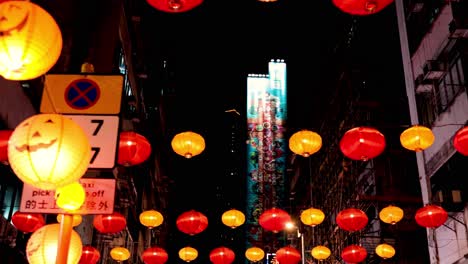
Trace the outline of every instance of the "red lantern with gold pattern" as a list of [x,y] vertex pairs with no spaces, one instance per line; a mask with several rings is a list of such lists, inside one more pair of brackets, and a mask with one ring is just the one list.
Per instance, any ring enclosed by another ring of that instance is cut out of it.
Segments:
[[0,162],[3,163],[8,163],[8,142],[13,132],[13,130],[0,130]]
[[264,211],[259,217],[259,222],[260,226],[266,230],[276,233],[284,229],[287,222],[291,222],[291,216],[285,211],[281,209],[277,208],[271,208],[271,209]]
[[466,126],[457,131],[457,132],[454,137],[453,141],[453,145],[456,150],[460,153],[465,156],[468,156],[468,126]]
[[231,264],[235,259],[235,252],[230,249],[226,247],[219,247],[214,249],[210,252],[209,257],[210,261],[214,264]]
[[12,222],[15,227],[19,230],[25,233],[31,233],[35,231],[45,225],[45,220],[42,215],[43,214],[33,213],[25,213],[18,211],[17,211],[13,214],[12,218]]
[[147,0],[148,4],[149,4],[154,8],[161,11],[169,13],[177,13],[189,11],[202,4],[203,0]]
[[157,247],[151,247],[144,250],[141,256],[142,259],[145,264],[163,264],[167,262],[168,258],[168,254],[163,248]]
[[132,166],[140,164],[147,160],[150,155],[152,150],[149,141],[143,136],[137,133],[129,131],[121,132],[119,136],[119,141],[118,158],[117,163],[124,166]]
[[368,218],[365,212],[359,209],[353,208],[349,208],[343,210],[339,212],[336,218],[336,221],[339,227],[344,230],[349,231],[357,231],[362,229],[366,226],[368,222]]
[[296,264],[300,262],[301,260],[301,253],[296,249],[290,246],[286,246],[276,251],[276,257],[277,261],[281,264]]
[[177,228],[182,232],[190,235],[194,235],[202,232],[207,228],[208,224],[208,219],[205,215],[200,212],[194,210],[190,210],[190,211],[185,212],[180,215],[179,216],[176,221]]
[[117,212],[113,212],[112,214],[105,214],[97,215],[94,217],[93,224],[94,226],[98,231],[102,233],[106,233],[110,234],[117,233],[123,230],[126,226],[126,220],[125,216]]
[[358,245],[351,245],[344,248],[341,254],[341,257],[345,262],[350,263],[357,263],[361,262],[365,260],[367,256],[367,251],[365,248]]
[[381,154],[385,148],[386,143],[384,135],[377,130],[373,128],[369,127],[357,127],[347,131],[342,138],[339,144],[342,152],[345,156],[353,160],[359,160],[366,161],[370,159],[374,158]]
[[83,246],[82,250],[82,254],[78,264],[95,264],[99,261],[100,257],[100,255],[99,251],[95,248],[91,246],[87,245],[89,246]]
[[393,0],[333,0],[333,4],[342,11],[349,14],[362,16],[374,14],[381,11],[393,2]]
[[436,228],[444,224],[448,217],[448,215],[446,211],[441,207],[436,205],[427,205],[422,208],[418,209],[418,210],[415,215],[415,219],[418,225],[428,228]]

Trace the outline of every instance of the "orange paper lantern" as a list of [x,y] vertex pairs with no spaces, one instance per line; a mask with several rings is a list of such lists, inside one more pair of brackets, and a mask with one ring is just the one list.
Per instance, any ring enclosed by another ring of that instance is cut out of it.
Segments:
[[[72,217],[72,226],[75,227],[81,224],[82,220],[82,216],[81,215],[73,214]],[[56,218],[58,223],[61,223],[64,217],[64,214],[58,214]]]
[[26,183],[38,188],[46,190],[53,190],[77,181],[83,176],[87,169],[91,158],[91,148],[87,134],[83,130],[80,125],[63,115],[57,114],[38,114],[26,119],[17,126],[10,138],[10,142],[8,146],[8,156],[11,167],[19,179]]
[[276,251],[276,256],[277,262],[278,260],[280,264],[296,264],[300,262],[301,260],[301,256],[300,252],[296,249],[290,246],[286,246]]
[[146,210],[139,215],[139,219],[141,224],[151,229],[160,225],[163,223],[164,219],[163,215],[159,212],[155,210]]
[[320,209],[314,208],[310,207],[312,208],[307,209],[301,212],[300,219],[303,224],[310,226],[315,226],[323,222],[325,215]]
[[297,132],[292,135],[289,140],[289,146],[290,150],[296,154],[300,155],[304,157],[308,157],[313,154],[319,151],[322,146],[322,139],[319,134],[315,133],[316,132],[305,130]]
[[401,208],[394,206],[390,205],[382,209],[379,213],[379,218],[384,222],[390,224],[395,224],[400,221],[403,217],[404,216],[404,212]]
[[185,247],[181,249],[180,249],[178,253],[180,259],[184,260],[185,262],[189,262],[195,260],[198,256],[198,252],[195,248],[189,247]]
[[419,152],[424,150],[428,148],[434,143],[435,137],[431,129],[419,125],[415,125],[402,132],[400,136],[400,142],[403,147],[407,149],[412,151]]
[[123,166],[132,166],[140,164],[146,161],[149,157],[152,151],[151,145],[147,139],[143,136],[137,133],[129,131],[119,133],[119,143],[117,163]]
[[42,215],[43,214],[33,213],[25,213],[18,211],[16,211],[12,216],[12,224],[19,230],[25,233],[30,233],[35,231],[45,225],[45,220]]
[[251,247],[246,250],[245,255],[247,259],[253,262],[257,262],[262,260],[265,256],[265,251],[258,247]]
[[0,130],[0,162],[3,163],[7,164],[8,162],[8,143],[11,136],[13,132],[13,130]]
[[453,140],[453,145],[456,150],[460,153],[465,156],[468,156],[468,126],[465,126],[456,132],[456,133]]
[[230,249],[226,247],[219,247],[214,249],[210,252],[209,257],[210,261],[214,264],[231,264],[235,259],[235,252]]
[[419,209],[418,209],[415,215],[415,219],[418,225],[428,228],[436,228],[444,224],[448,217],[448,215],[446,211],[441,207],[436,205],[427,205],[423,207]]
[[368,218],[364,211],[354,208],[350,208],[340,211],[336,217],[336,221],[339,227],[344,230],[349,231],[357,231],[362,229],[366,226],[368,222]]
[[53,67],[57,61],[61,53],[62,47],[62,35],[59,26],[51,15],[38,5],[30,1],[5,1],[0,4],[0,17],[5,18],[0,21],[0,75],[9,80],[30,80],[42,76]]
[[369,127],[357,127],[347,131],[344,135],[340,141],[339,145],[342,152],[345,156],[353,160],[359,160],[366,161],[370,159],[374,158],[381,154],[385,148],[386,144],[384,135],[377,130],[373,128]]
[[[47,264],[56,263],[57,254],[60,230],[60,224],[48,224],[40,228],[33,233],[29,239],[26,246],[26,253],[29,264]],[[82,244],[80,236],[75,230],[71,230],[69,245],[67,256],[67,263],[77,263],[81,257],[82,253]]]
[[179,216],[176,221],[177,228],[182,232],[190,235],[194,235],[202,232],[207,228],[208,224],[208,219],[205,215],[200,212],[194,210],[190,210],[190,211],[185,212],[180,215]]
[[179,13],[189,11],[202,4],[203,0],[147,0],[148,4],[149,4],[154,8],[161,11],[169,13]]
[[348,263],[357,263],[361,262],[365,260],[367,256],[367,251],[364,247],[357,245],[351,245],[344,248],[341,254],[342,259]]
[[168,258],[168,253],[163,248],[159,247],[151,247],[144,250],[141,256],[142,259],[145,264],[163,264],[167,262]]
[[186,158],[191,158],[202,153],[205,148],[205,140],[201,135],[194,132],[189,131],[187,132],[183,132],[175,135],[171,142],[171,145],[175,153],[176,153]]
[[130,251],[126,248],[122,247],[115,247],[111,249],[110,254],[111,258],[116,261],[120,262],[125,261],[129,259],[131,255]]
[[311,252],[311,255],[316,259],[320,261],[327,259],[331,254],[331,252],[329,248],[324,246],[319,245],[319,246],[314,247]]
[[266,230],[276,233],[284,229],[286,224],[286,223],[291,222],[291,216],[285,211],[281,209],[277,208],[273,208],[263,212],[259,217],[259,222],[260,226]]
[[390,245],[385,243],[381,243],[383,244],[379,244],[376,248],[375,251],[377,255],[384,259],[392,258],[395,254],[396,252],[393,246]]
[[110,234],[117,233],[123,230],[126,226],[126,220],[125,216],[117,212],[113,212],[112,214],[106,214],[96,215],[93,220],[93,225],[99,232],[104,233],[108,233]]
[[99,261],[100,257],[100,255],[99,251],[95,248],[91,246],[83,246],[82,250],[82,254],[78,264],[95,264]]
[[229,227],[233,228],[233,229],[237,227],[242,225],[245,221],[245,215],[240,211],[235,209],[231,209],[223,213],[221,219],[223,223],[224,224]]
[[393,2],[393,0],[333,0],[333,4],[342,11],[349,14],[354,15],[358,15],[362,16],[374,14],[381,11]]

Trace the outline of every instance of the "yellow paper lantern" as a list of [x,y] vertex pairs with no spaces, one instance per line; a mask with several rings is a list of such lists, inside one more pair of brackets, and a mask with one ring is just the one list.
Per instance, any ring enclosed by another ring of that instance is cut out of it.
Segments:
[[8,146],[8,156],[11,167],[19,179],[25,183],[44,190],[53,190],[79,180],[84,174],[88,167],[91,155],[91,147],[87,136],[81,127],[69,118],[63,115],[57,114],[39,114],[28,118],[18,125],[12,133]]
[[190,158],[194,156],[199,155],[205,148],[205,143],[204,139],[201,135],[194,132],[189,131],[187,132],[183,132],[175,135],[171,143],[172,149],[173,147],[174,152],[186,158]]
[[62,48],[62,35],[59,26],[51,15],[38,5],[30,1],[5,1],[0,4],[0,17],[6,18],[0,21],[0,75],[9,80],[28,80],[36,78],[44,74],[54,66],[60,56]]
[[127,248],[123,247],[115,247],[111,249],[110,254],[111,258],[119,262],[128,260],[130,257],[130,252]]
[[331,254],[331,252],[329,248],[325,246],[320,245],[315,247],[311,250],[311,254],[315,259],[320,260],[324,260],[328,258]]
[[235,209],[231,209],[223,213],[221,219],[223,224],[234,229],[235,228],[245,223],[245,216],[243,212],[240,211]]
[[301,212],[300,219],[303,224],[310,226],[315,226],[323,222],[324,218],[325,218],[325,214],[319,209],[311,207],[312,208],[307,209]]
[[382,209],[379,213],[379,218],[385,223],[391,224],[395,224],[400,221],[403,217],[404,216],[404,212],[401,208],[391,205]]
[[379,244],[376,248],[375,251],[377,255],[384,259],[392,258],[395,254],[396,252],[393,246],[390,245],[385,243],[381,243],[383,244]]
[[86,193],[83,187],[78,181],[58,188],[55,193],[56,203],[58,207],[67,211],[73,211],[79,209],[84,203],[86,197]]
[[180,258],[181,259],[187,262],[189,262],[195,260],[198,256],[198,252],[195,248],[189,247],[185,247],[181,249],[180,249],[178,253],[178,254]]
[[[81,224],[82,220],[82,216],[80,215],[74,214],[73,217],[72,222],[72,226],[75,227]],[[63,214],[58,214],[56,218],[57,218],[57,222],[61,223],[63,219]]]
[[419,125],[415,125],[402,132],[400,136],[400,141],[402,146],[407,149],[412,151],[419,152],[424,150],[428,148],[434,143],[435,137],[431,129]]
[[152,228],[156,227],[162,224],[164,219],[162,214],[159,212],[155,210],[146,210],[139,215],[139,219],[141,224],[151,229]]
[[[59,233],[60,229],[60,224],[50,224],[42,227],[35,231],[28,240],[26,247],[27,259],[30,264],[45,264],[56,263]],[[67,256],[67,264],[72,264],[79,262],[82,252],[82,244],[80,236],[76,231],[72,230],[71,232],[69,248]]]
[[292,135],[289,140],[289,146],[290,150],[296,154],[306,157],[308,157],[313,154],[319,151],[322,146],[322,139],[320,135],[314,132],[307,130],[304,130],[297,132]]
[[261,248],[257,247],[250,247],[245,251],[245,255],[247,259],[253,262],[257,262],[262,260],[264,258],[265,254],[263,250]]

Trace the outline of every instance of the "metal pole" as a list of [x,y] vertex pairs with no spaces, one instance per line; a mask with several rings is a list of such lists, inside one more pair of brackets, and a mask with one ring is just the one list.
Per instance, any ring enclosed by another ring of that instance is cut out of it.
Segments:
[[68,255],[69,248],[73,226],[73,215],[69,214],[65,213],[67,214],[62,214],[62,218],[60,224],[59,234],[58,241],[58,246],[56,258],[56,264],[66,264]]
[[301,254],[302,264],[305,264],[305,253],[304,238],[304,234],[302,233],[298,233],[300,234],[301,244]]

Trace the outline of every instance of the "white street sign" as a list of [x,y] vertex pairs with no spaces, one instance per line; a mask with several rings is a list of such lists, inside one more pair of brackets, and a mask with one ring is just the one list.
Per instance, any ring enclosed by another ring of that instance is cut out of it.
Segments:
[[110,169],[115,166],[118,140],[119,118],[120,117],[112,115],[65,115],[80,125],[88,136],[92,149],[92,156],[88,168],[97,169]]
[[[84,203],[80,209],[73,211],[74,214],[109,214],[113,213],[115,192],[115,179],[81,178],[79,181],[85,189],[86,194],[86,198]],[[47,213],[58,214],[67,212],[57,207],[55,200],[55,190],[44,190],[36,188],[28,184],[24,184],[22,194],[20,208],[19,212],[40,213]]]

